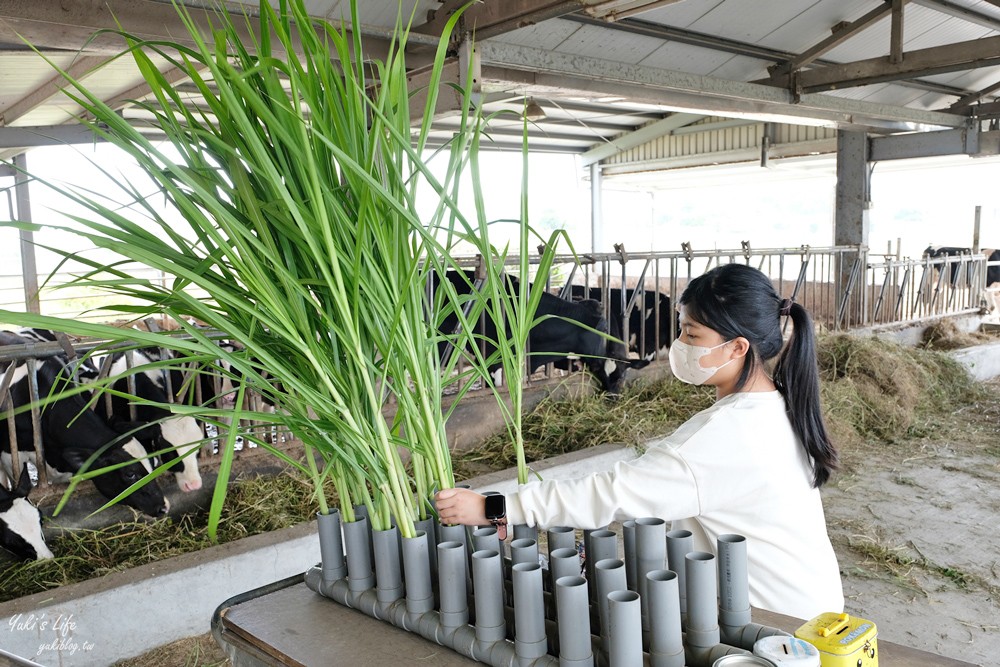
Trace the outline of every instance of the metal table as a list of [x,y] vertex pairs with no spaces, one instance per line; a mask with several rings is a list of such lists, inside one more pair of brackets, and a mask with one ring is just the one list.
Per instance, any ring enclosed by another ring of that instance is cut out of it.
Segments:
[[[213,635],[229,656],[235,667],[329,667],[337,665],[356,667],[382,667],[386,665],[433,665],[437,667],[467,667],[481,664],[420,637],[341,605],[314,592],[303,583],[303,576],[299,575],[234,597],[220,605],[212,620]],[[885,641],[880,638],[878,642],[880,667],[976,667],[971,663],[952,659]],[[752,618],[757,623],[792,631],[803,623],[800,619],[755,609]]]

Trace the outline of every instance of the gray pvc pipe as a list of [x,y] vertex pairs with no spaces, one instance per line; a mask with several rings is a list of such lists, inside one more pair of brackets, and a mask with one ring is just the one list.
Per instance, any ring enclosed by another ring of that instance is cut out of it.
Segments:
[[578,575],[557,578],[555,586],[558,622],[559,649],[559,667],[592,667],[594,663],[591,641],[587,580]]
[[519,538],[514,540],[510,543],[511,557],[511,561],[513,565],[521,563],[539,563],[539,555],[537,543],[534,539],[526,538]]
[[636,574],[636,524],[634,520],[627,520],[622,523],[623,529],[623,538],[624,560],[628,590],[638,591],[638,584]]
[[688,605],[686,638],[689,645],[695,648],[711,648],[720,642],[720,632],[718,624],[717,599],[717,585],[715,555],[709,553],[696,551],[686,554],[687,593]]
[[608,597],[612,592],[627,590],[626,572],[625,563],[621,560],[616,558],[601,560],[595,564],[596,593],[600,634],[602,641],[602,652],[607,656],[609,641],[609,612]]
[[345,577],[347,572],[343,549],[339,509],[334,508],[327,514],[317,513],[317,528],[319,537],[323,579],[328,583]]
[[589,549],[586,554],[587,560],[592,560],[595,564],[601,560],[618,558],[618,549],[617,534],[610,530],[602,529],[593,531],[590,536],[590,542]]
[[641,608],[638,592],[625,590],[612,592],[608,595],[609,641],[609,667],[634,667],[643,665],[641,625]]
[[436,529],[438,544],[445,542],[454,541],[460,542],[464,548],[468,543],[468,537],[466,527],[462,525],[445,525],[438,523]]
[[558,549],[569,548],[575,550],[576,546],[575,529],[563,526],[551,527],[547,532],[547,546],[549,554]]
[[356,593],[350,590],[345,579],[326,584],[322,582],[321,568],[315,567],[306,572],[305,582],[308,587],[320,594],[342,605],[359,611],[374,618],[385,621],[401,629],[418,634],[428,640],[451,649],[468,658],[496,667],[557,667],[558,661],[554,656],[543,655],[531,661],[523,663],[516,662],[514,645],[506,640],[489,643],[479,642],[472,626],[447,627],[441,622],[439,612],[430,611],[415,617],[407,613],[405,604],[401,599],[386,606],[378,604],[373,589]]
[[473,551],[487,551],[492,550],[500,553],[501,549],[500,542],[496,527],[490,526],[488,527],[481,527],[474,530],[472,534]]
[[542,584],[542,570],[537,561],[533,563],[524,562],[513,565],[512,570],[515,632],[515,655],[521,663],[526,663],[545,655],[547,651]]
[[749,599],[749,586],[747,566],[747,543],[744,536],[732,534],[718,536],[719,619],[720,635],[723,643],[751,651],[755,643],[762,637],[789,634],[781,630],[751,622],[751,609]]
[[652,571],[665,569],[666,560],[666,544],[665,540],[666,524],[662,519],[651,517],[644,517],[635,519],[636,531],[636,576],[641,605],[643,631],[649,633],[648,611],[647,573]]
[[402,538],[403,566],[407,612],[412,615],[417,615],[430,611],[434,608],[434,599],[427,537],[423,531],[418,530],[413,538]]
[[[575,548],[559,548],[549,552],[549,570],[551,585],[551,590],[556,591],[556,582],[563,577],[579,577],[581,574],[581,565],[579,554]],[[583,602],[589,606],[589,599]]]
[[399,541],[398,529],[394,527],[389,529],[380,531],[373,531],[377,599],[382,603],[390,603],[403,597],[403,586],[401,562],[401,547]]
[[718,536],[717,545],[718,552],[719,620],[721,625],[742,626],[750,622],[751,616],[749,597],[749,585],[747,567],[747,546],[745,537],[733,534],[727,534]]
[[512,536],[514,540],[519,539],[531,539],[537,542],[538,538],[538,529],[534,526],[528,526],[524,524],[515,524],[512,528]]
[[669,570],[654,570],[647,573],[648,610],[650,630],[649,653],[650,667],[684,667],[685,659],[680,614],[678,580],[676,573]]
[[475,630],[477,640],[485,643],[506,640],[506,624],[504,612],[502,561],[498,550],[478,550],[472,554],[473,577],[476,593],[474,597],[475,617]]
[[680,600],[680,609],[682,617],[682,625],[686,625],[687,602],[686,567],[685,556],[694,550],[692,532],[685,530],[673,530],[666,533],[666,539],[668,562],[667,568],[677,574]]
[[374,586],[375,580],[372,565],[370,534],[367,517],[362,517],[353,522],[347,522],[342,524],[347,563],[348,577],[348,583],[351,591],[358,592],[368,590]]
[[466,570],[466,556],[464,546],[460,541],[447,541],[439,544],[438,549],[440,610],[441,625],[447,628],[456,628],[467,624],[469,620],[469,613],[467,601]]
[[432,580],[436,581],[437,571],[436,553],[437,551],[436,547],[438,542],[436,535],[436,527],[437,523],[434,518],[430,517],[429,518],[416,521],[414,524],[416,531],[423,531],[425,534],[425,539],[427,543],[427,550]]

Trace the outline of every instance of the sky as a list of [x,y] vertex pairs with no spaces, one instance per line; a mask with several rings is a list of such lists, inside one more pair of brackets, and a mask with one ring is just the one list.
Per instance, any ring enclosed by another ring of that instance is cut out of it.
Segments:
[[[690,169],[643,177],[642,182],[629,184],[613,178],[604,179],[602,230],[596,251],[611,252],[614,243],[623,243],[628,251],[679,251],[682,242],[690,242],[695,249],[738,249],[744,239],[757,249],[765,248],[832,245],[835,180],[832,158],[824,161],[797,164],[790,161],[772,161],[769,170],[750,165],[712,170]],[[900,244],[902,256],[918,257],[927,245],[971,246],[976,205],[981,207],[981,247],[1000,247],[1000,159],[949,158],[876,163],[873,170],[869,245],[874,253],[895,252]],[[530,156],[528,174],[528,221],[547,236],[554,228],[566,229],[578,253],[592,251],[589,173],[573,155],[538,154]],[[109,145],[39,148],[27,155],[28,171],[42,178],[105,193],[114,191],[97,163],[116,179],[129,179],[155,199],[156,193],[134,166]],[[519,152],[481,154],[486,220],[518,220],[521,209],[521,157]],[[33,220],[42,224],[61,224],[77,209],[39,184],[31,185]],[[20,276],[19,247],[15,231],[0,228],[0,276]],[[35,236],[37,244],[79,249],[82,243],[72,235],[47,230]],[[516,226],[497,222],[492,231],[494,243],[516,238]],[[47,274],[56,264],[56,256],[39,250],[39,271]],[[462,210],[474,211],[471,185],[463,184]],[[0,220],[11,218],[8,197],[0,198]],[[9,302],[11,292],[0,287],[0,302]],[[0,179],[0,188],[10,188],[14,179]]]

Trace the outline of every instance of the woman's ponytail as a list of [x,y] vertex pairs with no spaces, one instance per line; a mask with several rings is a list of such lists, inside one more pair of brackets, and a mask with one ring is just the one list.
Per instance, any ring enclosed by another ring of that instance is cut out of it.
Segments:
[[794,431],[812,460],[814,476],[812,486],[819,487],[826,483],[838,464],[837,452],[829,438],[824,422],[820,401],[819,374],[816,358],[816,348],[812,321],[806,309],[793,301],[788,310],[794,329],[790,340],[779,355],[774,371],[774,381],[777,388],[784,397],[788,414]]

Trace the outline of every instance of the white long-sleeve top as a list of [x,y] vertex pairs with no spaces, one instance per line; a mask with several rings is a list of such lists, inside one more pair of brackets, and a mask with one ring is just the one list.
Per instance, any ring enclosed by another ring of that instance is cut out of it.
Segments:
[[631,518],[658,517],[672,522],[672,528],[689,530],[694,535],[694,550],[716,553],[717,536],[727,533],[746,536],[751,605],[809,620],[823,612],[842,612],[844,602],[839,567],[828,535],[819,491],[811,485],[813,474],[809,458],[793,432],[782,396],[777,391],[730,394],[688,420],[671,435],[651,443],[643,457],[616,464],[612,470],[576,479],[527,483],[506,498],[508,521],[546,528],[557,524],[591,529]]

